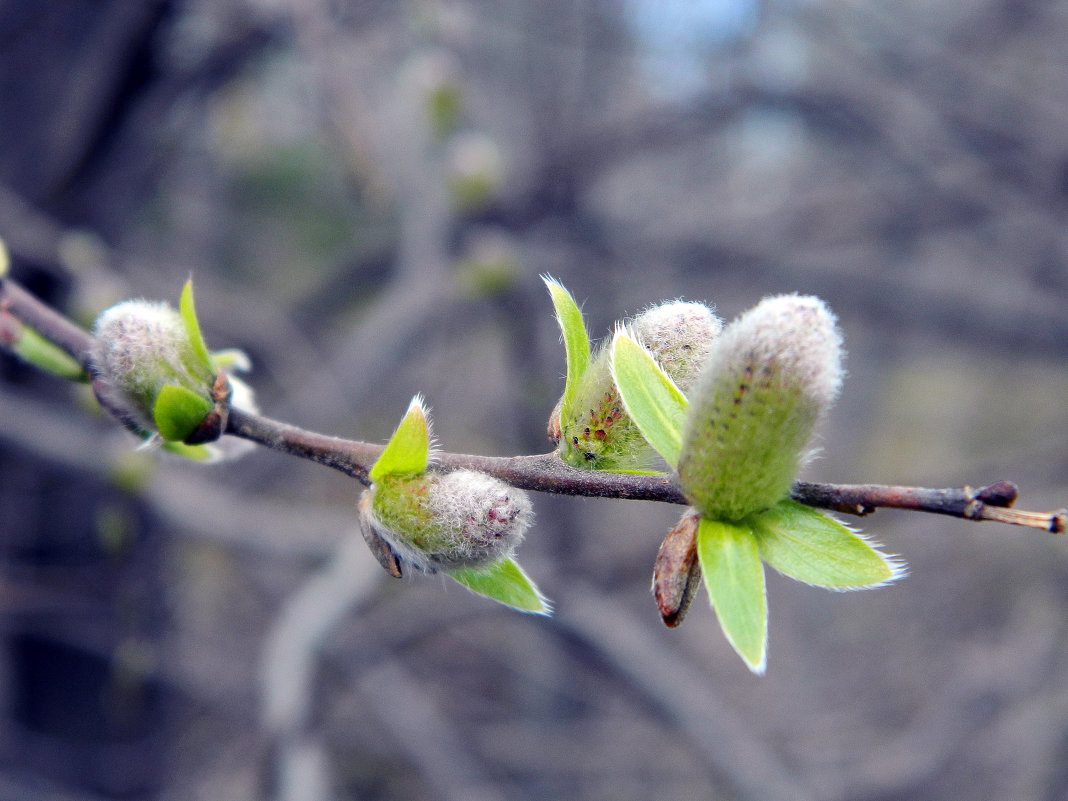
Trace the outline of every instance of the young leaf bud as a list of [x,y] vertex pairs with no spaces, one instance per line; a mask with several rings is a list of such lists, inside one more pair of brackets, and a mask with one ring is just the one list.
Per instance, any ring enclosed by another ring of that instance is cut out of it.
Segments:
[[682,449],[678,468],[680,481],[691,503],[707,518],[734,521],[768,508],[787,496],[816,423],[836,399],[841,383],[841,339],[832,313],[819,298],[792,295],[768,298],[727,326],[714,344],[693,390],[683,432]]
[[701,570],[697,555],[697,536],[700,517],[690,508],[672,529],[660,546],[655,561],[652,588],[655,600],[665,625],[672,628],[680,625],[701,582]]
[[[558,421],[556,409],[550,418],[548,432],[552,440],[559,428],[560,458],[571,466],[600,470],[635,470],[646,466],[651,457],[652,450],[626,410],[612,377],[610,340],[598,351],[579,380],[571,415]],[[647,309],[631,322],[631,329],[668,375],[684,390],[690,385],[721,327],[721,321],[706,307],[698,303],[670,302]]]
[[446,571],[485,566],[496,563],[511,556],[532,520],[532,505],[526,493],[486,474],[470,470],[442,472],[432,469],[420,475],[385,475],[365,491],[359,506],[362,524],[387,543],[401,561],[425,572]]
[[563,398],[561,398],[554,407],[547,422],[546,431],[547,436],[554,445],[558,444],[562,435],[561,413],[562,413]]
[[180,314],[168,305],[132,299],[109,309],[98,318],[94,331],[95,339],[91,356],[96,379],[93,386],[102,405],[128,425],[142,432],[157,431],[154,413],[161,390],[168,386],[179,387],[207,403],[205,415],[214,402],[212,392],[217,376],[205,363],[190,338],[187,327]]
[[423,110],[432,131],[439,141],[443,141],[456,131],[462,119],[463,105],[463,89],[460,65],[455,57],[445,49],[425,49],[409,60],[401,70],[398,83],[401,89],[412,93]]

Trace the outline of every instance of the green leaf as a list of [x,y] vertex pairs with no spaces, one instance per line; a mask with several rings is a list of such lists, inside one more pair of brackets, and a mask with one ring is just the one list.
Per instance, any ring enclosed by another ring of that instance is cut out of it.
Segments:
[[184,286],[180,297],[179,310],[198,364],[196,366],[205,370],[207,377],[214,377],[216,370],[202,335],[195,311],[192,280],[190,278]]
[[213,407],[211,401],[183,386],[169,384],[161,388],[153,408],[153,415],[158,433],[164,440],[181,442],[188,438],[199,427]]
[[229,348],[211,352],[210,357],[214,366],[219,369],[231,369],[243,372],[248,372],[251,368],[251,359],[243,350],[235,348]]
[[579,383],[590,361],[590,344],[581,312],[569,291],[555,279],[548,276],[541,276],[551,295],[557,319],[561,329],[565,346],[567,372],[561,408],[561,419],[566,420],[572,417],[571,413],[579,387]]
[[0,237],[0,279],[4,278],[8,273],[10,265],[10,260],[7,248],[4,240]]
[[42,336],[35,330],[26,326],[19,326],[16,340],[12,346],[13,351],[22,359],[38,368],[68,380],[85,381],[88,377],[78,362],[65,351]]
[[627,411],[645,438],[673,468],[677,467],[681,449],[682,428],[688,406],[686,397],[673,381],[660,367],[648,351],[621,328],[616,331],[612,347],[612,368],[613,378]]
[[766,665],[767,609],[763,568],[756,540],[748,529],[721,521],[702,518],[699,524],[697,550],[705,584],[713,607],[724,633],[732,646],[754,673],[763,674]]
[[420,475],[425,472],[429,459],[430,432],[426,414],[421,397],[417,395],[412,400],[405,416],[390,439],[381,455],[372,468],[369,475],[372,481],[379,481],[386,476],[401,476]]
[[213,456],[211,449],[205,445],[190,445],[180,442],[165,442],[161,444],[161,449],[190,460],[198,462],[205,462],[211,460]]
[[448,571],[448,575],[469,590],[473,592],[523,612],[549,616],[552,610],[551,605],[516,562],[511,559],[505,559],[486,568],[475,568]]
[[878,551],[863,538],[837,521],[816,510],[792,500],[783,500],[768,510],[746,519],[752,528],[764,560],[780,573],[808,584],[840,590],[876,587],[900,577],[904,572],[904,566],[898,561]]

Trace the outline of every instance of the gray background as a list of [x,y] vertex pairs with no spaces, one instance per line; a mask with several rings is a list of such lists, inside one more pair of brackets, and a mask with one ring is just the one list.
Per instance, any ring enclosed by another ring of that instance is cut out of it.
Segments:
[[[1066,504],[1068,353],[1068,5],[1030,0],[779,2],[341,2],[337,0],[10,0],[0,3],[0,232],[13,252],[15,277],[83,323],[126,296],[175,300],[191,273],[209,345],[245,347],[257,365],[250,378],[266,414],[335,435],[384,441],[416,392],[426,395],[443,448],[498,455],[547,451],[543,425],[562,387],[563,351],[539,273],[558,276],[581,301],[594,337],[652,301],[681,297],[712,302],[728,320],[772,292],[819,293],[839,315],[848,351],[845,392],[824,429],[811,480],[954,486],[1016,480],[1024,508],[1047,510]],[[679,631],[662,629],[647,588],[654,551],[679,510],[653,504],[535,497],[537,521],[519,557],[557,607],[552,620],[518,616],[433,577],[393,582],[375,564],[355,532],[357,485],[337,473],[268,452],[207,469],[151,456],[93,411],[84,393],[3,358],[0,376],[0,798],[82,799],[456,799],[1068,799],[1068,553],[1064,540],[1008,527],[882,511],[862,527],[910,563],[910,577],[887,590],[837,595],[769,575],[770,669],[757,679],[730,650],[702,596]],[[478,203],[456,203],[461,169],[491,170],[493,190]],[[448,97],[459,101],[450,127],[427,109]]]

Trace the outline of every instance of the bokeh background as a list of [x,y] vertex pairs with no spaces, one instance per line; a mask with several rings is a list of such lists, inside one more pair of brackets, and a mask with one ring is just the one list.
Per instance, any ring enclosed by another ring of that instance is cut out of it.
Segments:
[[[175,300],[191,274],[209,345],[244,347],[256,364],[250,378],[266,414],[330,434],[384,441],[417,391],[433,406],[438,440],[447,450],[502,455],[548,451],[543,425],[562,387],[563,351],[539,273],[556,275],[580,299],[595,337],[652,301],[681,297],[712,302],[728,320],[772,292],[819,293],[841,317],[850,374],[807,478],[952,486],[1016,480],[1024,509],[1053,510],[1068,500],[1068,3],[1039,0],[625,0],[411,0],[8,0],[0,3],[0,224],[17,280],[84,323],[126,296]],[[910,563],[910,577],[886,590],[837,595],[769,575],[770,661],[766,677],[750,676],[700,599],[679,631],[661,626],[648,589],[653,554],[679,509],[653,504],[536,496],[537,522],[519,556],[557,608],[551,620],[513,614],[435,578],[389,580],[366,551],[355,527],[358,486],[338,473],[265,451],[230,465],[203,467],[133,451],[131,439],[95,412],[84,392],[4,358],[0,365],[0,799],[234,801],[606,799],[1068,800],[1068,541],[1009,527],[882,511],[862,526]]]

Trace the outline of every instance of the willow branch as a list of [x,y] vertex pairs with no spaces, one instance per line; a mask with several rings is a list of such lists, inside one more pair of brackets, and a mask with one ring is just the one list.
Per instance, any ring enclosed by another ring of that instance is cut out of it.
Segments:
[[[1011,509],[1019,492],[1012,482],[1002,481],[977,489],[969,487],[941,489],[873,484],[854,485],[795,482],[790,497],[805,505],[863,517],[883,507],[946,515],[973,521],[989,520],[1062,534],[1068,527],[1068,510],[1045,513]],[[575,469],[562,462],[555,453],[528,456],[496,457],[438,452],[435,463],[449,469],[468,468],[488,473],[520,489],[566,495],[652,501],[679,504],[688,503],[674,475],[637,475]],[[367,484],[369,472],[384,446],[323,435],[236,408],[230,411],[225,433],[250,441],[273,450],[328,466]],[[0,279],[0,315],[11,315],[63,349],[89,371],[93,336],[7,279]]]
[[[873,484],[853,485],[795,482],[790,497],[806,505],[859,516],[869,515],[879,508],[893,508],[941,514],[974,521],[990,520],[1063,534],[1068,522],[1068,512],[1040,513],[1010,509],[1019,494],[1016,485],[1005,480],[976,490],[970,487],[941,489]],[[440,467],[454,469],[467,468],[491,474],[520,489],[567,495],[653,501],[678,504],[688,503],[674,475],[640,475],[584,470],[567,466],[555,452],[531,456],[497,457],[449,453],[437,453],[435,460]],[[337,469],[367,484],[368,472],[382,450],[382,446],[320,435],[234,408],[231,413],[227,432],[271,448]]]

